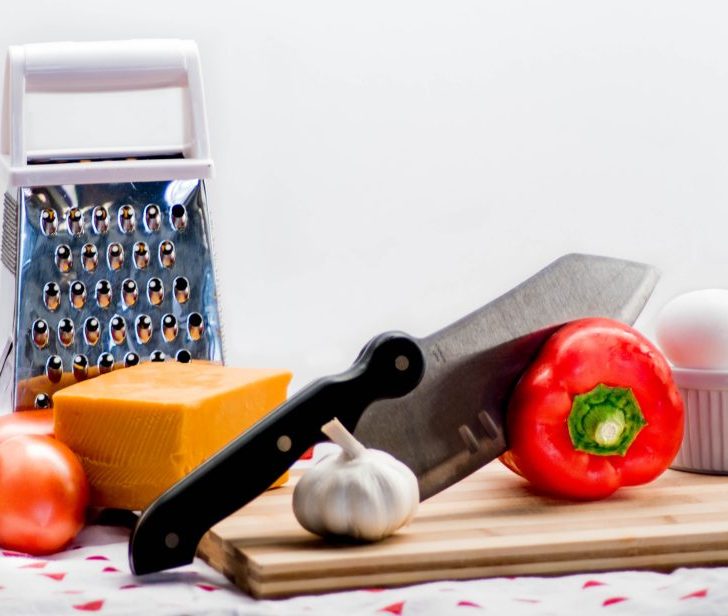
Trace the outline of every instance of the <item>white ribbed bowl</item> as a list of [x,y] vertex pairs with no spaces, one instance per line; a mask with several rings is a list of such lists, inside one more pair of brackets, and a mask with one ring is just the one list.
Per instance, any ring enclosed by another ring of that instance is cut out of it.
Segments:
[[728,371],[714,371],[672,368],[673,374],[685,404],[685,433],[681,447],[672,465],[673,469],[711,474],[728,474]]

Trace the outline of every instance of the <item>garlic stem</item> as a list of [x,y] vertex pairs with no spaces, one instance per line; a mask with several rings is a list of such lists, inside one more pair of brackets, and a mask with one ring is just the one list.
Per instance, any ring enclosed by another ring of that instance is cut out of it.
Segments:
[[321,430],[331,441],[340,446],[349,458],[355,458],[364,453],[366,449],[346,428],[336,417],[322,426]]

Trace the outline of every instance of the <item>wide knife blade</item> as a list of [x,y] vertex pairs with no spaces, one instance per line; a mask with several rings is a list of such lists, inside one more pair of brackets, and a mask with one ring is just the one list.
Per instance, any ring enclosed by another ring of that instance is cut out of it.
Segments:
[[376,401],[362,414],[354,433],[366,446],[388,451],[410,467],[418,477],[421,500],[425,499],[463,478],[505,452],[507,447],[504,418],[510,391],[545,340],[562,324],[575,319],[593,316],[611,317],[630,324],[635,321],[656,284],[658,276],[655,268],[639,263],[606,257],[572,254],[559,259],[512,290],[469,315],[418,342],[425,357],[425,373],[419,385],[405,397]]

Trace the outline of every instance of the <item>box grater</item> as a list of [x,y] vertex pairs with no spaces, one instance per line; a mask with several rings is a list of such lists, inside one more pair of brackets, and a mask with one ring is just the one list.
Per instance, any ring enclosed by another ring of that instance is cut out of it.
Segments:
[[[8,187],[2,210],[2,237],[0,277],[0,394],[3,400],[0,412],[52,406],[53,392],[79,380],[146,361],[188,361],[193,358],[222,361],[223,354],[205,184],[211,173],[199,56],[194,42],[174,40],[138,40],[117,42],[36,44],[10,47],[5,71],[2,152]],[[133,91],[169,87],[184,89],[185,143],[177,148],[111,148],[89,152],[27,152],[24,143],[24,100],[26,92],[66,92]]]

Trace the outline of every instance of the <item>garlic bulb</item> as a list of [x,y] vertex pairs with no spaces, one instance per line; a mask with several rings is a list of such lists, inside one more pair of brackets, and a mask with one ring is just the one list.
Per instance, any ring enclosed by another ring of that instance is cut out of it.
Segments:
[[375,541],[390,535],[413,518],[419,503],[419,492],[417,480],[413,472],[405,465],[386,452],[366,448],[350,434],[337,418],[322,426],[322,432],[342,448],[341,452],[324,458],[301,478],[294,489],[293,500],[293,511],[300,524],[309,531],[322,536],[331,535],[346,536],[365,541]]

